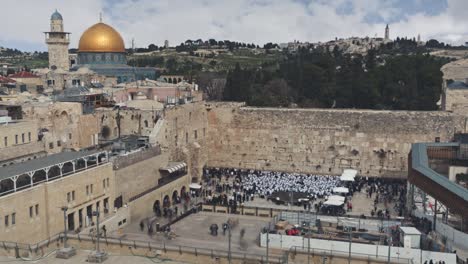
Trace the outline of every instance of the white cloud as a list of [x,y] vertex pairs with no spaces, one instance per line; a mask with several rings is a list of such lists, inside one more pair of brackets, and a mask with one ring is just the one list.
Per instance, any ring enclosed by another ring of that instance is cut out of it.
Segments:
[[[7,22],[0,32],[0,46],[12,44],[44,50],[46,49],[42,32],[49,30],[49,16],[57,7],[63,16],[66,30],[72,32],[72,47],[76,47],[80,35],[85,29],[98,21],[98,15],[101,10],[110,10],[104,14],[105,22],[115,27],[123,36],[127,45],[133,37],[138,46],[146,46],[151,43],[161,45],[166,38],[173,44],[177,44],[187,39],[203,38],[227,39],[262,44],[268,42],[283,42],[295,40],[308,41],[324,41],[338,37],[383,35],[385,23],[368,24],[365,17],[372,16],[380,18],[386,21],[401,17],[400,21],[391,24],[391,37],[402,36],[415,37],[419,32],[424,39],[435,37],[445,41],[460,43],[468,38],[468,18],[464,13],[468,8],[468,0],[448,0],[448,8],[433,16],[428,16],[424,10],[416,14],[404,15],[405,11],[396,0],[226,0],[88,0],[73,1],[53,0],[18,0],[2,3],[2,8],[8,11],[2,13],[2,20]],[[336,11],[343,6],[351,7],[352,12],[348,14]]]

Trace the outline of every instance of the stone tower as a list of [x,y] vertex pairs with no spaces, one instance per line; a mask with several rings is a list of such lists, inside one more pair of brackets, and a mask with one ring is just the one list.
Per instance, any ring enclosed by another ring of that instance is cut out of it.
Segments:
[[60,13],[57,10],[51,15],[50,32],[45,32],[46,40],[46,44],[48,45],[49,65],[49,69],[61,69],[67,71],[69,70],[69,58],[68,49],[70,41],[69,37],[70,33],[64,31],[63,23],[63,19]]
[[390,40],[389,35],[389,26],[387,23],[385,30],[385,38],[383,39],[387,40]]

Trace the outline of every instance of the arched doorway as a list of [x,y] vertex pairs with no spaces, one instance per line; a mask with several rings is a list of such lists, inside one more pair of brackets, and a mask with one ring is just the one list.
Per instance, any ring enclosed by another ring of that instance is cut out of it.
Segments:
[[160,201],[158,200],[156,200],[153,205],[153,212],[154,212],[156,216],[160,217],[161,215],[161,208]]
[[163,200],[163,208],[169,208],[171,206],[171,202],[169,197],[170,196],[166,195]]
[[175,190],[172,195],[172,201],[174,205],[180,203],[180,201],[177,190]]
[[185,199],[187,195],[186,188],[184,185],[181,189],[180,194],[181,199]]

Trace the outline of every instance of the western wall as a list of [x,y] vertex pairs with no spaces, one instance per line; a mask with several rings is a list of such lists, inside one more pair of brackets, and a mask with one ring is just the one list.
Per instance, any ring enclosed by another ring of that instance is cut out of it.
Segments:
[[455,132],[466,132],[466,118],[455,114],[440,111],[428,112],[318,109],[244,108],[241,104],[216,103],[207,103],[208,117],[208,166],[242,168],[281,171],[339,175],[344,168],[356,168],[360,175],[374,177],[406,178],[408,164],[407,159],[412,143],[419,142],[433,142],[438,138],[442,141],[451,141]]

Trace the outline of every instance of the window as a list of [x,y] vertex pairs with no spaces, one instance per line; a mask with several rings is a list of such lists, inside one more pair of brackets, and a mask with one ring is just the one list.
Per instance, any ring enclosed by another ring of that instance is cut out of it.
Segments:
[[37,217],[39,214],[39,204],[36,204],[35,207],[35,211]]
[[103,187],[105,190],[106,186],[106,182],[104,178],[103,183]]
[[7,147],[8,145],[8,138],[6,135],[4,138],[4,146]]
[[33,206],[30,206],[29,211],[30,218],[34,217],[33,216]]
[[8,227],[9,225],[9,217],[7,214],[4,218],[5,227]]
[[54,147],[54,145],[52,141],[50,144],[49,142],[49,149],[53,149]]
[[22,143],[25,143],[25,135],[26,134],[22,133]]
[[72,199],[74,202],[75,198],[75,191],[72,191]]
[[90,193],[93,193],[93,184],[91,184],[90,187]]
[[60,147],[61,145],[61,141],[59,139],[57,142],[57,146]]
[[69,191],[67,194],[67,202],[69,203],[71,200],[71,194]]
[[198,138],[197,131],[198,130],[194,130],[194,138],[197,139]]
[[18,135],[15,135],[15,144],[18,144]]
[[106,179],[107,183],[107,187],[111,186],[110,185],[109,182],[109,178]]
[[16,221],[16,213],[12,213],[11,217],[11,221],[12,225],[15,225]]
[[89,195],[89,185],[86,185],[86,194]]
[[31,142],[31,132],[28,132],[28,141]]
[[72,137],[72,133],[69,133],[69,138],[71,141]]
[[203,137],[206,137],[206,128],[203,128]]
[[186,137],[185,135],[186,141],[186,145],[188,142],[188,132],[186,132]]

